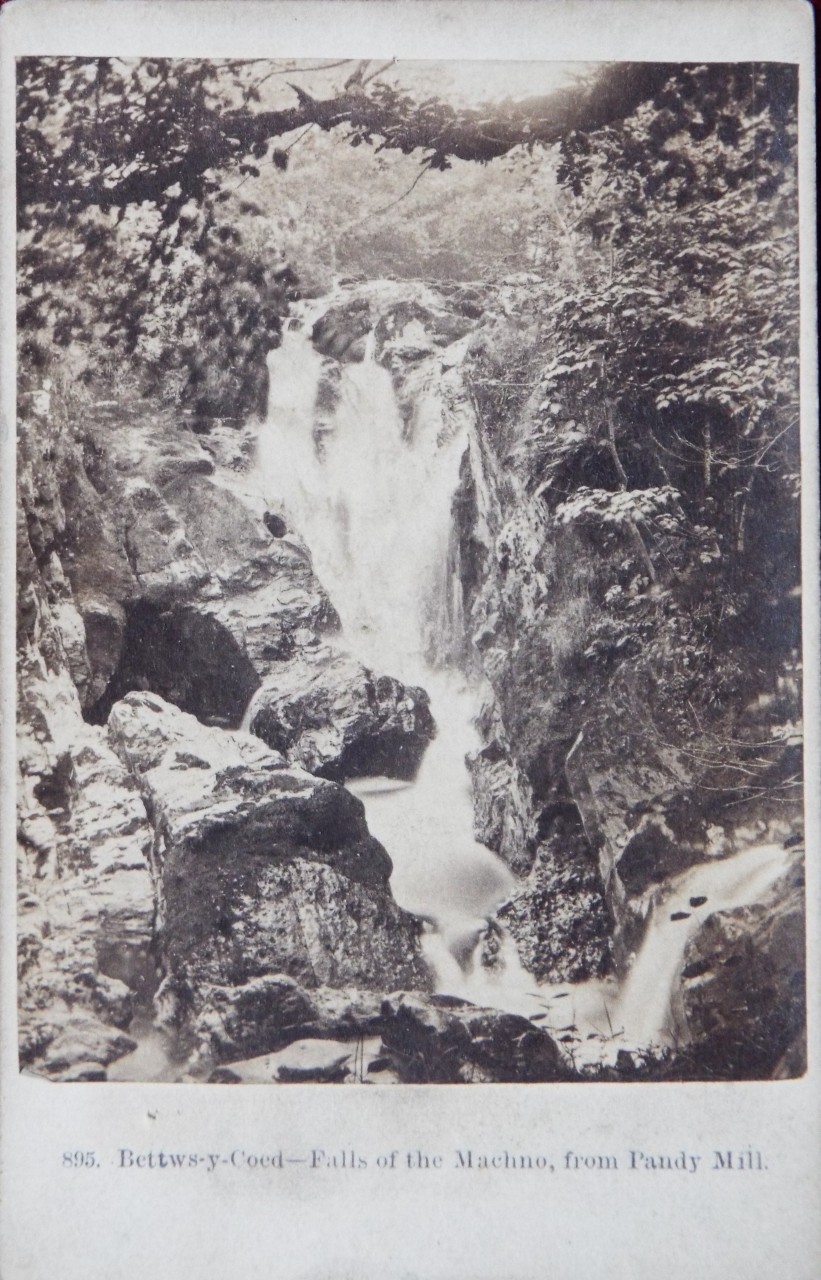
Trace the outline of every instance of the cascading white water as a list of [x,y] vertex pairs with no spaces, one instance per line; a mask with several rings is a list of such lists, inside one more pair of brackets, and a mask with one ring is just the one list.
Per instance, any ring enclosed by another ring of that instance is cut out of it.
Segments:
[[316,572],[340,615],[347,646],[367,666],[428,690],[438,729],[414,783],[359,778],[347,785],[364,800],[370,830],[385,845],[394,863],[392,890],[399,904],[429,922],[423,946],[440,991],[537,1018],[568,1043],[577,1061],[611,1060],[620,1047],[664,1046],[673,1038],[671,999],[688,940],[710,913],[755,901],[784,869],[786,854],[776,846],[762,846],[694,867],[658,890],[651,904],[644,940],[627,979],[540,986],[522,967],[513,941],[497,927],[492,934],[498,954],[493,967],[482,966],[479,956],[489,917],[513,889],[513,877],[501,860],[474,839],[471,789],[464,756],[476,744],[477,693],[449,658],[461,648],[460,592],[453,572],[451,504],[466,443],[466,422],[445,424],[435,378],[420,381],[420,395],[409,426],[402,422],[390,374],[375,361],[372,333],[362,362],[342,365],[334,409],[321,417],[315,412],[324,362],[305,332],[290,329],[269,360],[271,386],[268,417],[259,434],[258,463],[267,502],[280,508],[310,547]]
[[679,1025],[673,1004],[687,945],[712,914],[758,903],[788,867],[790,853],[777,844],[749,846],[729,857],[698,863],[654,890],[650,896],[647,924],[641,945],[625,978],[620,983],[612,978],[569,984],[546,985],[529,992],[529,1005],[521,990],[506,990],[510,1003],[505,1005],[532,1016],[534,1004],[540,1006],[544,1026],[556,1033],[567,1033],[571,1053],[577,1062],[612,1062],[619,1050],[663,1049],[686,1040],[686,1027]]
[[487,928],[489,914],[508,897],[513,887],[513,876],[499,858],[473,838],[472,794],[464,755],[479,743],[472,724],[476,709],[475,699],[452,670],[429,670],[423,676],[437,723],[437,736],[428,748],[415,782],[402,784],[375,779],[352,780],[347,786],[365,802],[369,828],[389,852],[394,862],[392,889],[398,904],[432,923],[423,938],[423,951],[441,990],[477,998],[482,970],[475,957],[478,941]]
[[466,440],[457,432],[442,441],[436,420],[417,414],[410,432],[404,432],[390,374],[374,360],[374,340],[371,334],[364,361],[342,366],[334,415],[315,429],[314,408],[324,362],[304,332],[289,330],[269,360],[271,379],[268,420],[259,437],[258,458],[268,501],[278,501],[309,545],[315,569],[339,613],[348,646],[364,663],[408,681],[420,681],[432,651],[445,641],[442,611],[447,610],[445,569],[451,528],[450,505]]
[[480,743],[473,727],[478,697],[448,657],[459,642],[461,592],[448,569],[452,529],[451,504],[466,443],[464,424],[444,426],[433,392],[423,397],[408,427],[402,422],[390,374],[374,360],[374,335],[369,336],[364,361],[342,366],[335,410],[316,428],[315,407],[323,362],[304,332],[289,330],[269,360],[271,387],[268,418],[259,437],[258,459],[268,500],[278,503],[310,546],[315,570],[339,613],[347,646],[367,666],[428,690],[438,730],[413,784],[377,779],[357,779],[348,786],[365,801],[369,827],[388,849],[394,863],[392,889],[398,904],[430,922],[422,945],[440,986],[469,986],[474,949],[492,911],[509,895],[514,881],[506,865],[473,837],[472,797],[464,755]]

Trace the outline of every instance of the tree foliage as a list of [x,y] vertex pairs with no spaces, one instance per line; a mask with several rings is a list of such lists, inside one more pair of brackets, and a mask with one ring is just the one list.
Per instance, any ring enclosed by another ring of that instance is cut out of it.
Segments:
[[[262,404],[265,352],[278,342],[280,319],[296,284],[279,247],[266,236],[253,202],[243,199],[266,173],[284,174],[294,140],[282,146],[280,139],[311,127],[340,135],[347,144],[421,156],[421,172],[447,169],[454,158],[486,162],[518,146],[553,140],[572,128],[622,115],[652,90],[662,74],[660,67],[609,67],[591,81],[545,98],[485,111],[455,108],[433,98],[421,103],[379,80],[366,62],[346,67],[342,90],[318,99],[294,82],[291,107],[265,110],[263,82],[285,71],[247,63],[153,59],[128,62],[112,58],[26,58],[18,64],[18,167],[20,322],[25,366],[42,365],[52,347],[112,355],[182,391],[202,412],[241,417]],[[220,368],[221,388],[212,375]]]
[[[557,173],[566,194],[558,209],[544,211],[540,230],[552,239],[551,280],[535,295],[530,321],[540,328],[527,365],[528,398],[513,408],[520,426],[510,441],[522,479],[544,504],[556,529],[572,528],[597,560],[599,597],[585,653],[606,681],[625,663],[648,674],[676,729],[705,737],[712,712],[741,708],[754,689],[796,688],[794,676],[800,629],[797,594],[799,583],[799,328],[795,69],[786,65],[685,66],[668,75],[658,94],[617,125],[562,139]],[[491,403],[503,373],[490,350],[484,353],[476,377]],[[756,763],[732,766],[755,777],[774,753],[756,747]],[[713,764],[746,749],[728,741],[711,749]],[[798,714],[794,700],[784,719]]]
[[181,396],[201,414],[241,419],[264,404],[265,362],[301,276],[327,284],[341,271],[467,279],[486,285],[475,311],[485,339],[472,371],[476,397],[495,446],[509,457],[554,528],[579,536],[598,568],[599,607],[584,654],[607,679],[626,661],[645,664],[681,719],[689,706],[737,706],[741,692],[789,667],[798,641],[798,274],[795,68],[777,64],[616,64],[548,96],[466,109],[382,81],[379,64],[344,62],[319,69],[324,89],[309,88],[299,64],[37,58],[18,66],[19,314],[23,379],[35,384],[54,357],[80,376],[109,378],[118,366],[134,374],[144,392]]

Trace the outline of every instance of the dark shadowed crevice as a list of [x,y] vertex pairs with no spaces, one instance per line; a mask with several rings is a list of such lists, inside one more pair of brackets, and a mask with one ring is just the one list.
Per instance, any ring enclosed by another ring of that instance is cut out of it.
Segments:
[[347,746],[336,760],[330,761],[314,770],[317,776],[341,783],[350,778],[381,776],[412,782],[418,772],[428,739],[422,735],[411,735],[399,729],[386,729],[358,739]]
[[218,619],[191,606],[176,606],[166,610],[145,601],[140,601],[126,608],[126,627],[121,660],[104,694],[86,713],[86,719],[95,724],[105,723],[112,705],[132,690],[147,690],[155,693],[204,722],[230,728],[238,727],[250,698],[261,682],[257,672],[235,638]]

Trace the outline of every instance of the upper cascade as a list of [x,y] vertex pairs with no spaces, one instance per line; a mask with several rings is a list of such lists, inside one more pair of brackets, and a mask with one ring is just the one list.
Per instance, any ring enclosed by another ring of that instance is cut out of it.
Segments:
[[363,360],[339,363],[318,353],[309,335],[314,303],[301,328],[285,330],[281,346],[269,356],[270,390],[267,419],[259,435],[258,459],[268,502],[279,505],[311,549],[315,571],[336,605],[350,648],[362,661],[407,680],[420,681],[427,665],[436,664],[458,643],[459,610],[453,587],[451,502],[459,481],[460,461],[467,445],[467,416],[455,420],[444,396],[439,360],[434,356],[413,370],[414,402],[410,415],[403,416],[391,372],[378,361],[376,327],[366,334]]

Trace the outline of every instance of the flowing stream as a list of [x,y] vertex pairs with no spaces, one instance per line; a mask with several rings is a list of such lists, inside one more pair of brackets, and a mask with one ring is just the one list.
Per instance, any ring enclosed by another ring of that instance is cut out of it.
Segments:
[[[437,394],[435,360],[409,421],[402,418],[389,372],[375,361],[373,333],[362,361],[343,365],[337,384],[327,383],[327,367],[309,339],[311,312],[306,310],[302,328],[286,330],[281,346],[269,356],[271,383],[268,418],[259,433],[258,460],[266,500],[280,509],[310,547],[315,570],[339,614],[347,647],[368,667],[427,689],[438,731],[412,784],[378,777],[352,780],[347,786],[364,801],[370,830],[386,847],[395,865],[391,885],[397,903],[427,921],[422,947],[439,991],[540,1019],[580,1061],[607,1060],[620,1048],[669,1044],[677,1035],[670,1001],[688,940],[713,911],[755,901],[784,869],[784,850],[767,845],[694,867],[657,890],[648,905],[648,926],[628,978],[540,987],[522,967],[513,941],[489,919],[515,886],[506,864],[474,839],[471,788],[464,755],[479,743],[474,727],[479,695],[458,666],[463,643],[459,577],[454,571],[451,505],[467,440],[468,423],[447,415]],[[483,943],[492,938],[495,962],[483,964]]]
[[343,365],[333,412],[317,422],[316,405],[324,363],[304,331],[288,330],[270,359],[271,387],[268,419],[259,438],[258,459],[267,498],[277,501],[311,548],[315,570],[339,613],[347,646],[367,666],[427,690],[438,731],[412,784],[381,778],[352,779],[347,786],[364,801],[370,830],[387,848],[394,863],[392,890],[398,904],[429,922],[423,945],[439,986],[464,988],[479,938],[488,928],[488,917],[511,893],[514,878],[503,862],[473,838],[472,794],[464,755],[480,743],[473,727],[479,696],[459,668],[456,656],[462,641],[461,590],[453,565],[451,505],[467,440],[465,423],[444,421],[434,394],[422,394],[409,423],[402,421],[390,374],[374,360],[374,335],[369,336],[364,361]]

